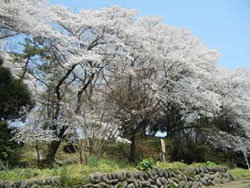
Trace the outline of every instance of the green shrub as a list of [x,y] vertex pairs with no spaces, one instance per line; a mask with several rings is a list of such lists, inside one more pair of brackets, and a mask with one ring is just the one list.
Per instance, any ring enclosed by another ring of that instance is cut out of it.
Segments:
[[214,162],[210,161],[206,161],[205,164],[205,165],[209,167],[214,167],[218,165]]
[[147,158],[137,164],[137,169],[143,171],[148,171],[153,169],[156,165],[153,159],[151,158]]

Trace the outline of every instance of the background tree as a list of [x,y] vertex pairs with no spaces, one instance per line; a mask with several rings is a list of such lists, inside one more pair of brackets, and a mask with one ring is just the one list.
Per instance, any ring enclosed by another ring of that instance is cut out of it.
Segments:
[[34,104],[31,98],[31,95],[29,91],[27,86],[20,80],[14,78],[11,73],[9,69],[3,66],[3,60],[4,59],[0,58],[0,135],[1,133],[0,142],[0,158],[3,160],[9,160],[10,156],[19,145],[13,140],[14,135],[12,132],[14,128],[9,127],[8,122],[16,119],[20,118],[24,121],[25,115],[23,108],[30,110]]
[[145,130],[148,126],[154,122],[154,115],[158,108],[157,101],[153,98],[149,97],[152,91],[150,87],[145,84],[142,84],[141,80],[146,74],[139,71],[137,71],[141,73],[139,73],[135,76],[130,75],[126,78],[118,77],[116,81],[112,86],[112,90],[109,95],[110,98],[114,103],[117,109],[116,116],[120,121],[121,123],[119,130],[121,136],[130,140],[131,141],[130,148],[130,154],[129,161],[135,163],[136,159],[136,138],[139,133],[145,134]]
[[213,88],[217,92],[222,96],[222,111],[216,117],[212,119],[209,123],[213,125],[209,135],[207,134],[212,145],[221,150],[226,152],[231,151],[238,153],[242,153],[246,161],[250,152],[249,150],[250,134],[249,116],[250,104],[249,102],[250,98],[250,94],[249,69],[245,68],[241,68],[234,71],[230,71],[224,69],[219,76],[219,80]]
[[1,91],[0,96],[0,120],[2,121],[13,120],[22,117],[22,115],[20,112],[22,108],[22,107],[26,107],[30,110],[33,105],[33,103],[31,99],[31,95],[27,87],[22,81],[22,80],[15,79],[8,68],[3,67],[3,61],[4,60],[0,59],[0,87]]
[[[122,54],[117,52],[122,50],[121,44],[119,38],[126,24],[132,21],[131,17],[135,11],[129,11],[117,7],[102,9],[95,12],[84,10],[80,14],[72,13],[63,7],[54,7],[51,20],[57,27],[48,27],[46,33],[40,32],[36,33],[36,40],[25,45],[25,50],[23,54],[15,55],[25,78],[29,78],[32,82],[33,88],[39,88],[39,91],[34,89],[34,92],[38,91],[36,101],[41,105],[46,106],[44,113],[47,114],[47,120],[43,127],[46,129],[52,129],[55,136],[59,139],[51,141],[47,158],[48,162],[53,163],[56,152],[62,140],[66,137],[67,133],[75,129],[71,124],[72,115],[68,103],[71,103],[70,107],[74,109],[74,114],[84,116],[83,104],[87,101],[84,97],[90,86],[94,84],[107,69],[118,62],[115,58],[123,57],[127,54]],[[117,25],[117,21],[123,23],[123,25]],[[61,11],[65,13],[61,15]],[[81,23],[77,21],[82,20]],[[78,20],[74,18],[78,17]]]

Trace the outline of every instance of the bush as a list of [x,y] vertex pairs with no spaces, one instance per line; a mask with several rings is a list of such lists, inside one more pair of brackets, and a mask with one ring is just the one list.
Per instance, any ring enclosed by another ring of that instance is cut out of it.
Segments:
[[151,158],[147,158],[137,164],[137,169],[143,171],[148,171],[153,169],[156,165],[153,159]]
[[210,161],[207,161],[205,162],[206,166],[210,167],[214,167],[218,165],[214,162]]

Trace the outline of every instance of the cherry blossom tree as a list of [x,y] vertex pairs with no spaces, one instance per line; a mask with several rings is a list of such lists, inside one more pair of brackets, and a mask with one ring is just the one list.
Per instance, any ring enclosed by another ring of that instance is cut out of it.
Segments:
[[[91,86],[98,82],[99,76],[119,62],[116,58],[127,58],[127,54],[123,49],[119,37],[126,34],[123,31],[126,25],[132,22],[132,18],[135,14],[135,10],[130,10],[122,9],[118,7],[106,8],[97,11],[91,10],[83,10],[80,14],[72,13],[63,7],[58,6],[56,7],[49,7],[50,11],[48,17],[44,20],[43,27],[36,30],[33,29],[30,33],[32,40],[28,39],[24,45],[25,49],[23,54],[14,54],[16,62],[18,62],[21,69],[21,78],[30,80],[33,88],[38,88],[39,92],[34,94],[37,100],[37,105],[42,105],[48,107],[44,111],[47,115],[48,121],[44,121],[44,126],[53,130],[58,139],[52,140],[49,148],[48,161],[53,162],[57,150],[62,140],[67,134],[69,130],[72,114],[68,113],[72,110],[67,108],[68,100],[73,106],[75,115],[81,114],[82,105],[86,100],[84,96]],[[45,122],[51,122],[49,125]]]
[[[237,125],[244,131],[244,135],[249,135],[248,119],[241,118],[249,113],[249,71],[243,69],[233,72],[221,70],[216,63],[219,57],[218,52],[209,49],[198,39],[185,29],[167,25],[160,17],[137,17],[137,10],[130,10],[115,6],[102,8],[98,10],[81,10],[77,13],[73,13],[63,6],[52,6],[44,1],[24,0],[0,1],[0,38],[7,38],[22,33],[27,38],[23,45],[23,51],[17,50],[11,53],[10,59],[15,60],[16,74],[28,83],[33,92],[36,103],[36,107],[31,115],[28,126],[23,127],[18,134],[20,139],[46,139],[50,143],[47,159],[49,163],[53,163],[58,148],[62,140],[66,139],[73,140],[82,136],[85,140],[82,151],[88,153],[91,140],[98,138],[101,144],[107,138],[113,139],[127,131],[130,135],[131,145],[131,151],[135,150],[135,137],[138,132],[156,120],[156,113],[163,113],[167,120],[167,126],[172,128],[172,132],[185,128],[183,124],[191,118],[196,120],[201,116],[212,118],[221,116],[226,109],[231,110],[226,116],[234,115],[232,126]],[[134,160],[134,152],[131,152],[131,160]],[[87,154],[82,160],[87,161]],[[35,129],[38,134],[33,134]]]
[[49,20],[47,18],[49,10],[46,1],[40,0],[36,1],[32,0],[2,0],[0,3],[0,20],[1,18],[0,27],[0,38],[1,40],[8,37],[14,36],[21,33],[35,33],[48,24],[45,23]]
[[[138,19],[132,27],[127,29],[132,32],[135,39],[126,38],[127,44],[131,49],[130,59],[125,61],[131,63],[124,63],[116,69],[116,77],[119,80],[116,85],[117,89],[113,93],[115,97],[113,99],[117,104],[124,122],[124,130],[130,129],[129,135],[133,138],[131,145],[131,151],[135,150],[135,146],[134,141],[136,132],[141,128],[145,130],[145,126],[149,126],[149,120],[155,119],[155,114],[160,107],[168,110],[174,105],[177,109],[182,121],[186,121],[191,115],[194,117],[203,114],[213,114],[220,111],[220,95],[209,88],[208,80],[212,80],[217,68],[216,62],[218,58],[218,53],[205,47],[199,40],[192,36],[192,34],[185,30],[169,26],[164,23],[158,17]],[[134,160],[134,152],[131,152],[131,161]],[[207,68],[208,66],[215,69],[213,71]]]
[[250,107],[249,103],[250,97],[250,86],[249,77],[250,73],[249,68],[240,68],[234,71],[229,70],[221,68],[221,72],[218,76],[217,82],[213,85],[213,89],[223,97],[221,98],[222,104],[222,108],[221,112],[217,114],[212,122],[214,129],[208,130],[207,134],[209,142],[216,147],[221,149],[225,151],[229,150],[237,152],[242,152],[246,160],[250,152],[249,144],[250,140],[249,133],[250,128],[249,119],[250,119],[249,114]]
[[[187,30],[169,26],[164,23],[162,23],[160,18],[154,17],[156,18],[143,18],[138,21],[138,25],[140,25],[142,30],[140,30],[140,38],[145,37],[141,40],[145,43],[145,54],[140,53],[140,55],[146,59],[146,60],[142,66],[149,67],[157,72],[143,81],[151,85],[152,93],[151,97],[157,100],[163,114],[165,112],[168,119],[167,127],[172,129],[177,131],[178,122],[180,122],[182,129],[184,124],[190,117],[194,118],[204,114],[209,114],[210,116],[220,111],[221,102],[220,99],[220,95],[212,90],[209,83],[214,80],[214,75],[218,74],[218,68],[216,62],[219,56],[217,52],[213,50],[209,50],[201,41],[194,37]],[[142,34],[146,31],[145,35]]]

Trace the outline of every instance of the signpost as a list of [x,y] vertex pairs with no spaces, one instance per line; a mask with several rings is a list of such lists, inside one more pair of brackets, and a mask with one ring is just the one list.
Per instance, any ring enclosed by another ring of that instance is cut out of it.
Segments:
[[161,144],[162,152],[162,156],[163,162],[167,162],[166,161],[165,155],[166,151],[165,147],[165,143],[164,139],[161,139]]

